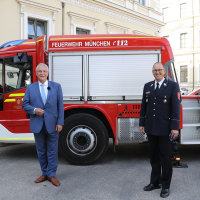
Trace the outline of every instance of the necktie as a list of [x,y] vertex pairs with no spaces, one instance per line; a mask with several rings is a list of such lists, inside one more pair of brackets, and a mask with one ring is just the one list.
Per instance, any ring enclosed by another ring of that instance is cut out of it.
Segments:
[[155,91],[155,95],[159,94],[158,93],[159,87],[159,83],[157,81],[156,86],[157,84]]
[[41,94],[44,105],[45,105],[46,101],[46,96],[44,86],[45,85],[41,84]]

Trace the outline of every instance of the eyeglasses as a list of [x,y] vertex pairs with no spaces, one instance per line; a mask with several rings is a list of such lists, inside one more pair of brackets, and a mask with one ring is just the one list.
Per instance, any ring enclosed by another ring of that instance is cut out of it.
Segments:
[[45,71],[40,70],[36,72],[41,73],[48,73],[48,71],[44,70]]
[[165,69],[154,69],[153,72],[160,72]]

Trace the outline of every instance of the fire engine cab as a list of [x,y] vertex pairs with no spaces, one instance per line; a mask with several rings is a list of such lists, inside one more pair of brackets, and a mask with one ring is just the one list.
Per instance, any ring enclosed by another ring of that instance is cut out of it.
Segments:
[[[165,38],[149,36],[133,35],[73,35],[59,36],[49,36],[48,42],[43,35],[35,40],[19,40],[6,43],[0,47],[0,142],[13,143],[34,143],[34,138],[29,129],[29,116],[22,110],[21,106],[27,85],[37,81],[35,67],[40,63],[46,63],[49,67],[49,80],[61,83],[63,91],[65,122],[63,129],[59,136],[59,149],[62,154],[70,163],[81,164],[91,163],[96,161],[105,154],[108,148],[109,138],[113,139],[115,145],[142,142],[146,140],[146,137],[139,133],[139,116],[144,83],[153,80],[152,69],[153,64],[158,61],[162,63],[166,70],[166,77],[171,79],[177,81],[175,73],[173,54],[169,42]],[[200,117],[199,113],[200,109],[198,97],[186,97],[183,101],[183,110],[180,126],[183,130],[180,139],[181,144],[195,144],[200,143]]]

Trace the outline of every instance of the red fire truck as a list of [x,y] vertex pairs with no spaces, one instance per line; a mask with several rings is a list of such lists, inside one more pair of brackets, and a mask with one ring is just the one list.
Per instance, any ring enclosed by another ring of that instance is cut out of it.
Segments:
[[[139,129],[138,125],[142,94],[144,83],[153,80],[152,72],[152,65],[158,61],[162,62],[167,71],[166,76],[171,78],[172,80],[177,81],[175,73],[174,63],[172,51],[169,43],[165,38],[148,36],[134,35],[69,35],[65,36],[50,36],[47,42],[44,35],[34,40],[19,40],[6,43],[0,47],[0,142],[14,143],[18,142],[23,143],[30,143],[34,142],[34,138],[29,129],[29,116],[22,110],[21,106],[27,85],[37,81],[36,74],[36,65],[43,62],[48,64],[49,68],[49,80],[58,82],[62,85],[65,117],[65,124],[59,138],[59,150],[66,159],[72,163],[79,164],[91,163],[103,156],[108,148],[109,138],[113,139],[115,145],[126,143],[133,143],[146,141],[146,137],[139,133]],[[180,144],[187,144],[200,143],[200,136],[199,131],[200,121],[199,112],[200,108],[199,104],[198,97],[187,97],[183,102],[183,113],[187,113],[181,119],[180,129],[184,126],[180,140]]]

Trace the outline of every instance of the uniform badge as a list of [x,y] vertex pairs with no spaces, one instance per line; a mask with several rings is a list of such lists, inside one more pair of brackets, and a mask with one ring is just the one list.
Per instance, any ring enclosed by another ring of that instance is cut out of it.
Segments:
[[150,87],[151,87],[155,84],[151,84]]
[[167,85],[166,83],[163,84],[165,88]]
[[150,94],[150,91],[147,91],[146,94]]
[[180,92],[177,92],[177,96],[180,101]]

